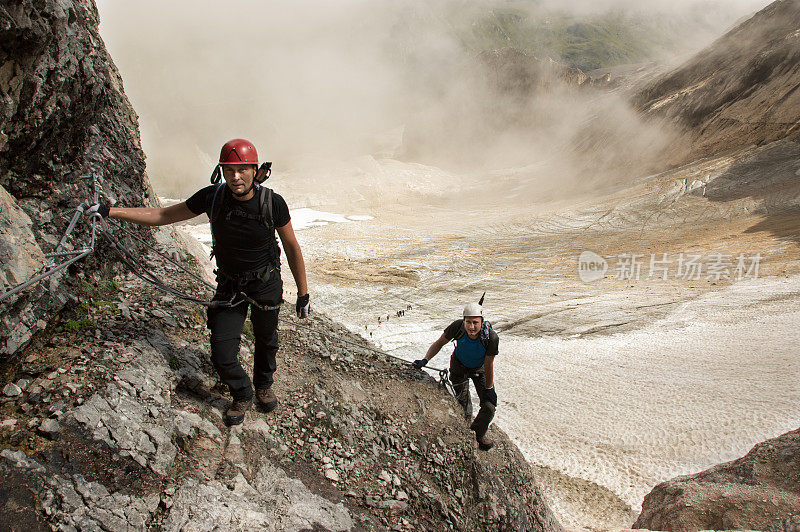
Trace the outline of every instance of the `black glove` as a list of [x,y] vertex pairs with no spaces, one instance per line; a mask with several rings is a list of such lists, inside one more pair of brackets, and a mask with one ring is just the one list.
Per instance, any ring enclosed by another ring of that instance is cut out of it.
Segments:
[[102,218],[106,218],[109,216],[110,208],[108,205],[97,203],[88,208],[85,212],[85,216],[91,216],[95,214],[95,213],[99,214]]
[[412,362],[413,367],[417,369],[421,369],[428,364],[428,360],[424,358],[423,359],[419,359]]
[[302,318],[306,318],[311,312],[310,301],[310,297],[308,293],[303,296],[298,296],[296,304],[296,310],[298,317]]
[[498,399],[494,387],[485,390],[484,395],[484,400],[492,404],[496,407]]

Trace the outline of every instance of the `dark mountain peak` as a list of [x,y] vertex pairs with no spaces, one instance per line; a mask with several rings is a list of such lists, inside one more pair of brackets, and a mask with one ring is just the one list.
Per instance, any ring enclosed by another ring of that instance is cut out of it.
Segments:
[[686,162],[723,150],[735,149],[754,144],[761,144],[782,138],[793,131],[800,115],[800,37],[800,2],[793,0],[780,0],[771,4],[721,37],[682,66],[645,86],[634,98],[635,106],[644,113],[678,122],[686,136],[674,156],[674,163]]

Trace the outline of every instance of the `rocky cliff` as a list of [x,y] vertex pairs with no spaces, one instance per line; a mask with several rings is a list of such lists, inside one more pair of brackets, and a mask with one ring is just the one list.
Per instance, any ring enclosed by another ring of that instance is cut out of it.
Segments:
[[[3,291],[30,278],[42,265],[41,254],[55,247],[68,222],[63,215],[88,197],[88,183],[80,177],[93,172],[97,175],[105,197],[112,201],[121,200],[132,206],[155,201],[144,172],[144,156],[140,147],[137,118],[123,92],[122,82],[97,33],[98,13],[93,2],[69,0],[41,2],[11,0],[0,5],[0,179],[2,210],[9,213],[22,210],[29,219],[15,215],[0,219],[0,251]],[[38,287],[2,303],[0,325],[0,357],[13,353],[28,343],[69,300],[71,276],[58,275]],[[82,223],[77,234],[86,234]]]
[[[489,453],[480,453],[452,398],[429,378],[360,345],[365,343],[322,316],[303,322],[311,331],[285,320],[275,387],[281,406],[270,414],[250,411],[244,424],[230,429],[221,422],[227,403],[207,356],[208,337],[202,308],[160,293],[116,265],[107,245],[63,273],[2,303],[0,384],[0,529],[50,530],[240,529],[419,530],[561,530],[539,493],[529,465],[502,432],[491,429],[498,446]],[[0,186],[0,250],[3,291],[32,277],[67,226],[63,214],[87,198],[87,184],[80,175],[95,173],[106,199],[128,205],[156,204],[144,170],[135,114],[124,95],[121,81],[97,33],[98,13],[92,1],[51,0],[46,2],[19,0],[0,5]],[[206,299],[195,278],[146,249],[157,244],[181,260],[187,255],[172,231],[141,231],[145,245],[126,244],[148,269],[181,290]],[[80,223],[68,246],[77,247],[87,242],[86,224]],[[247,335],[242,347],[242,357],[250,364],[253,344]],[[350,343],[317,335],[313,330],[331,332]]]
[[682,164],[717,153],[775,141],[796,130],[800,114],[800,27],[800,3],[794,0],[778,0],[733,29],[679,68],[654,80],[642,88],[634,98],[635,105],[648,116],[681,126],[680,136],[664,152],[670,164]]
[[644,499],[642,511],[633,527],[657,530],[684,531],[711,530],[759,530],[794,531],[800,528],[800,435],[799,429],[756,445],[745,457],[719,465],[695,475],[679,477],[660,484]]

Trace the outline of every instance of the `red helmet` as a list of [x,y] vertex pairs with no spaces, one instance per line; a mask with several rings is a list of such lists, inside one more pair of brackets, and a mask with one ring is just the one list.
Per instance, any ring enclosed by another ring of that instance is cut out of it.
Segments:
[[223,165],[230,164],[251,164],[258,165],[258,156],[255,148],[250,141],[243,139],[233,139],[224,144],[220,153],[219,164]]

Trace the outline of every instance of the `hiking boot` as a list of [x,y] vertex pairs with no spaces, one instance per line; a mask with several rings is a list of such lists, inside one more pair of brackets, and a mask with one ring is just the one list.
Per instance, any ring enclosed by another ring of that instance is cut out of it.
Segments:
[[262,410],[266,412],[270,412],[277,407],[277,399],[275,394],[271,388],[262,388],[256,389],[256,397],[259,405]]
[[246,412],[250,407],[252,403],[252,398],[240,401],[233,401],[233,402],[226,412],[225,419],[226,424],[230,426],[241,424],[243,422]]
[[494,444],[492,441],[484,437],[484,438],[479,439],[477,440],[478,444],[478,448],[483,451],[487,451],[493,448]]

